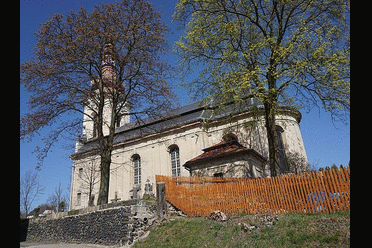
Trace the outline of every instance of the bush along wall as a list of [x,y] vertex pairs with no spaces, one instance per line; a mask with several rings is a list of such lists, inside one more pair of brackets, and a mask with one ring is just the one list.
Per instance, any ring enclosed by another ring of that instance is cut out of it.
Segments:
[[87,243],[107,245],[131,245],[140,237],[147,232],[148,228],[157,217],[156,212],[156,206],[150,202],[139,201],[139,203],[128,206],[121,206],[110,209],[106,209],[79,215],[66,216],[59,219],[50,219],[40,218],[28,220],[28,226],[21,231],[21,235],[25,241],[41,241],[45,240],[57,242],[76,243]]

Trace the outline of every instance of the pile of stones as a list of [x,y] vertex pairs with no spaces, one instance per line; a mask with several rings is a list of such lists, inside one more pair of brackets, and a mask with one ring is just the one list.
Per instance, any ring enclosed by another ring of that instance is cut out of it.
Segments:
[[239,222],[238,225],[243,231],[251,231],[255,229],[269,227],[273,226],[279,220],[278,215],[274,214],[272,215],[267,213],[265,214],[254,214],[252,219],[254,219],[252,221],[248,221],[248,223],[244,222]]
[[220,222],[226,221],[228,220],[227,215],[222,212],[218,210],[213,212],[208,216],[208,220],[209,219],[217,221],[222,221]]

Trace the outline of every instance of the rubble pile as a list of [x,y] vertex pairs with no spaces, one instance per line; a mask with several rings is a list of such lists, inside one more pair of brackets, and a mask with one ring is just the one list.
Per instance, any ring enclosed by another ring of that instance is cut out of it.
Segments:
[[278,221],[278,215],[274,214],[273,215],[269,214],[254,214],[252,219],[247,222],[249,223],[239,222],[238,225],[241,229],[242,230],[246,232],[247,230],[251,231],[257,228],[261,228],[270,227],[273,225],[275,225],[276,221]]
[[183,213],[183,212],[172,205],[171,203],[167,202],[167,214],[170,216],[174,216],[172,217],[177,216],[186,217],[187,215]]
[[276,221],[278,221],[278,215],[274,214],[275,215],[267,214],[257,214],[256,213],[255,218],[259,220],[260,224],[261,222],[263,226],[269,227],[275,224]]
[[226,214],[225,214],[222,212],[218,210],[213,212],[209,215],[208,219],[214,220],[217,221],[227,221],[228,218],[227,218]]

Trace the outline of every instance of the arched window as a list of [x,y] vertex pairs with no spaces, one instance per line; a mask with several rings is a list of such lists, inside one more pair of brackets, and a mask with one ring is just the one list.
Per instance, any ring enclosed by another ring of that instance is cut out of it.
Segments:
[[172,176],[181,176],[180,165],[179,150],[178,146],[175,145],[170,148],[171,161],[172,171]]
[[134,185],[140,185],[141,183],[141,159],[139,155],[137,154],[132,157],[134,172]]
[[81,179],[83,176],[83,168],[79,168],[79,178]]
[[286,158],[285,149],[283,141],[282,133],[284,132],[283,128],[277,125],[276,128],[277,139],[278,143],[279,153],[279,165],[282,172],[283,170],[283,172],[288,170],[286,162]]
[[77,193],[77,205],[80,206],[81,204],[81,193]]
[[228,133],[224,135],[222,139],[227,142],[238,141],[238,139],[236,135],[232,133]]
[[123,116],[119,115],[117,117],[116,123],[116,127],[120,127],[121,121],[121,117]]

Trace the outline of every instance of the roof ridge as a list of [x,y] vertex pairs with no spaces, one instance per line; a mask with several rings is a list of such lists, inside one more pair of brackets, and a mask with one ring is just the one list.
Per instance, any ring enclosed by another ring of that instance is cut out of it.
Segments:
[[229,146],[236,145],[240,147],[241,148],[248,149],[248,148],[239,143],[237,140],[225,141],[227,140],[222,140],[222,141],[210,147],[202,149],[205,152],[209,151],[225,146]]

